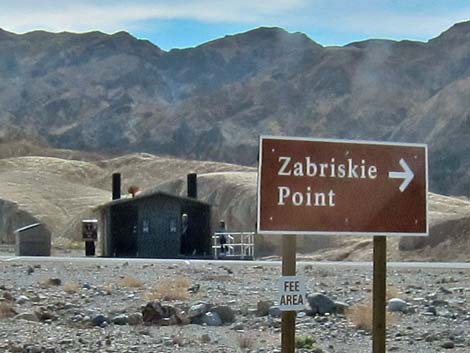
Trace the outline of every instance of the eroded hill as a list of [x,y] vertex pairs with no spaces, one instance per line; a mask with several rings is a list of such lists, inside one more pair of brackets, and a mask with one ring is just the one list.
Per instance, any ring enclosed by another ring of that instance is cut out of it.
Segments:
[[[186,175],[190,172],[198,172],[198,197],[213,206],[213,221],[214,227],[219,219],[224,219],[232,231],[255,231],[257,174],[255,168],[226,163],[194,161],[144,154],[134,154],[110,158],[103,156],[82,154],[78,152],[41,148],[35,149],[28,145],[16,144],[7,157],[0,160],[0,241],[12,242],[12,232],[19,227],[36,222],[43,222],[51,232],[56,246],[67,245],[72,240],[80,240],[80,221],[91,216],[95,207],[111,200],[111,175],[115,172],[122,173],[122,195],[127,198],[127,188],[131,185],[137,185],[144,191],[159,190],[178,195],[186,195]],[[389,238],[389,257],[393,260],[426,260],[467,261],[470,248],[470,202],[464,198],[455,198],[429,193],[429,204],[431,233],[429,238]],[[305,258],[336,260],[367,260],[371,258],[372,245],[370,237],[306,236],[298,238],[298,252]],[[280,251],[280,238],[276,236],[258,236],[256,242],[258,256],[277,255]],[[33,150],[40,156],[22,155],[26,150],[28,155]]]

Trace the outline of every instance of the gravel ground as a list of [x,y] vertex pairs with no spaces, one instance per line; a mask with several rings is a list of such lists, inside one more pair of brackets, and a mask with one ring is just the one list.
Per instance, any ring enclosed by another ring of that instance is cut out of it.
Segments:
[[[0,352],[56,353],[73,352],[280,352],[280,320],[273,309],[268,316],[258,306],[258,302],[274,300],[281,268],[271,265],[229,265],[222,262],[162,264],[129,263],[123,262],[106,265],[89,263],[43,263],[0,262]],[[470,352],[470,270],[414,269],[388,269],[388,290],[390,297],[399,298],[406,302],[390,319],[387,334],[387,352]],[[343,352],[354,353],[371,352],[371,336],[367,329],[355,327],[360,315],[368,310],[366,305],[352,314],[357,305],[366,303],[371,295],[372,272],[368,267],[343,267],[306,265],[298,268],[298,273],[305,276],[309,293],[322,293],[332,300],[342,302],[351,309],[344,314],[309,315],[305,312],[298,312],[296,332],[298,338],[311,337],[315,343],[310,347],[299,348],[298,352]],[[161,302],[174,306],[186,306],[191,309],[195,303],[204,302],[218,306],[228,306],[236,316],[233,322],[217,326],[194,324],[164,326],[142,323],[142,309],[149,301],[159,299],[162,293],[171,294],[170,285],[180,282],[187,286],[179,288],[179,300]],[[125,321],[119,323],[119,317]]]

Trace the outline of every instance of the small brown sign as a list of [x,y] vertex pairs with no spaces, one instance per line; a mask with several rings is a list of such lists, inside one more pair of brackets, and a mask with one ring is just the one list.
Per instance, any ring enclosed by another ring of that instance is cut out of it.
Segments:
[[89,219],[85,220],[82,220],[82,240],[87,241],[97,241],[98,235],[98,221],[95,219]]
[[357,235],[428,235],[427,204],[427,146],[422,144],[411,144],[379,142],[331,140],[322,140],[302,138],[262,136],[260,140],[260,156],[258,182],[258,234],[334,234]]

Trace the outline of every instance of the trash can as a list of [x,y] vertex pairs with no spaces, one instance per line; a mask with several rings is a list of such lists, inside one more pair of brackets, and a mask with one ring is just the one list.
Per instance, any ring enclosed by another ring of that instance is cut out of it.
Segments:
[[39,223],[35,223],[21,228],[15,231],[15,252],[16,256],[51,256],[51,235],[48,229],[43,224]]

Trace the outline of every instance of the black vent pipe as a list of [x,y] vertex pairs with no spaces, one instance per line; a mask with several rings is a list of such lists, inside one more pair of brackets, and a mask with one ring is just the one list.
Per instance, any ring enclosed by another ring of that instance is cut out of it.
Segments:
[[187,195],[190,199],[191,198],[197,199],[198,195],[197,194],[197,174],[195,173],[191,173],[187,175]]
[[112,199],[115,200],[120,199],[121,197],[121,174],[119,173],[113,173],[112,178]]

